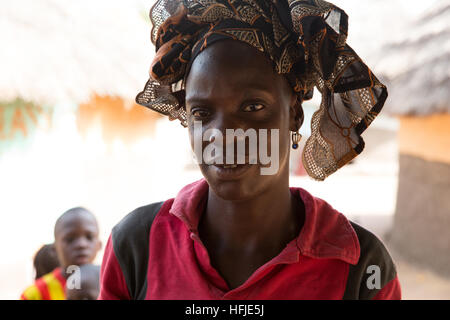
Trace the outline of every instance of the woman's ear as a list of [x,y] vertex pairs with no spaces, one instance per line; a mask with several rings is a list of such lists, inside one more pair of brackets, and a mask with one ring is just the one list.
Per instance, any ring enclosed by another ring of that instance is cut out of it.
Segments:
[[293,98],[291,99],[290,112],[290,131],[297,132],[301,127],[304,121],[304,114],[302,106],[302,100],[297,94],[293,94]]

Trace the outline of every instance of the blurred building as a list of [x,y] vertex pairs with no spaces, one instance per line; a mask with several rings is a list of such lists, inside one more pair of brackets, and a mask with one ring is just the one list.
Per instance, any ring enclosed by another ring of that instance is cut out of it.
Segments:
[[450,200],[450,23],[450,0],[438,1],[408,28],[402,41],[388,45],[384,48],[377,70],[389,79],[389,96],[385,111],[398,116],[400,122],[399,137],[399,182],[395,218],[390,242],[406,257],[415,262],[431,267],[442,274],[450,275]]
[[79,130],[84,136],[92,126],[100,125],[104,139],[109,140],[116,138],[131,139],[139,137],[152,128],[156,114],[134,104],[134,97],[141,90],[147,79],[147,68],[151,60],[151,50],[148,42],[142,41],[149,38],[150,23],[147,16],[150,2],[138,0],[127,1],[111,0],[82,1],[59,0],[20,0],[16,1],[2,1],[0,13],[0,37],[3,43],[0,55],[0,152],[12,144],[20,143],[27,140],[41,124],[50,129],[54,114],[75,113]]

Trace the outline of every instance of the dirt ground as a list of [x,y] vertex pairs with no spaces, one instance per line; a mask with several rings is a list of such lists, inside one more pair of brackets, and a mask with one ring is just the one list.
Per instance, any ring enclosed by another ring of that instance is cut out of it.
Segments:
[[402,289],[402,299],[407,300],[450,300],[450,278],[443,277],[430,270],[415,265],[402,258],[398,253],[393,250],[390,250],[397,267],[398,274]]

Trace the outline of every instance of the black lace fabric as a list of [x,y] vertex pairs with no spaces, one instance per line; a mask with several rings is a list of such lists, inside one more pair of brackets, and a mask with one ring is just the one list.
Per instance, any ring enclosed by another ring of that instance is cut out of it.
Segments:
[[313,89],[317,88],[322,97],[320,106],[313,116],[311,123],[311,136],[307,139],[302,156],[304,166],[309,176],[316,180],[323,180],[361,153],[365,145],[361,135],[381,110],[387,97],[387,90],[347,43],[348,18],[345,12],[331,3],[318,0],[160,0],[151,8],[150,17],[153,25],[151,39],[156,48],[156,54],[150,70],[150,77],[144,89],[136,98],[137,103],[168,116],[170,120],[178,119],[183,126],[187,126],[184,98],[184,82],[190,64],[200,52],[217,41],[228,39],[246,42],[265,54],[272,61],[274,69],[280,74],[284,74],[301,101],[312,98]]

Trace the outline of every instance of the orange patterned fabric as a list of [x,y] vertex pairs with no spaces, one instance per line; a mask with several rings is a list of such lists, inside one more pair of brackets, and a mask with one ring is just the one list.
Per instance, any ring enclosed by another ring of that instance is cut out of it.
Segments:
[[381,110],[387,97],[387,90],[346,42],[348,25],[348,17],[343,10],[325,1],[317,0],[160,0],[151,8],[150,16],[153,23],[151,38],[156,48],[156,54],[150,70],[150,78],[144,89],[136,98],[136,102],[168,116],[171,120],[178,119],[186,126],[186,112],[184,104],[184,87],[190,64],[200,52],[217,41],[229,39],[246,42],[265,54],[272,61],[274,69],[280,74],[285,75],[300,101],[311,99],[315,86],[323,96],[320,108],[312,115],[311,132],[303,151],[303,163],[308,175],[317,180],[323,180],[362,152],[364,144],[361,134],[370,124]]

